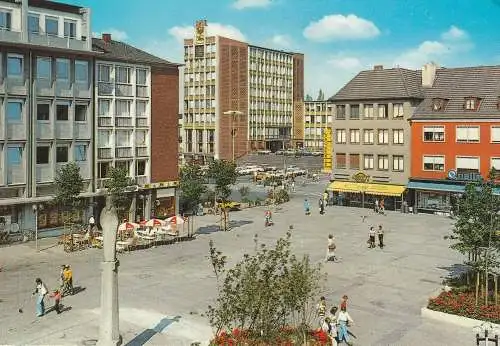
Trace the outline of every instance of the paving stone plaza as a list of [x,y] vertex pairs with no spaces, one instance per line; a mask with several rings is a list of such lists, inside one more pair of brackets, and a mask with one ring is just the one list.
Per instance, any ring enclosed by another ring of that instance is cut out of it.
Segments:
[[[290,224],[294,226],[292,238],[295,253],[308,253],[313,261],[324,261],[327,234],[334,233],[336,240],[339,263],[325,263],[324,268],[328,276],[324,294],[328,302],[337,304],[343,294],[348,294],[350,299],[349,311],[356,324],[350,329],[358,337],[354,341],[356,345],[475,345],[474,331],[455,326],[422,319],[419,313],[430,295],[440,289],[442,281],[454,264],[462,263],[461,257],[449,248],[444,238],[451,226],[451,220],[442,216],[405,214],[390,212],[385,216],[357,208],[329,207],[324,215],[319,215],[315,207],[311,216],[304,217],[302,203],[304,196],[308,196],[313,206],[323,186],[318,185],[296,193],[292,200],[273,214],[275,227],[264,229],[264,206],[231,213],[234,229],[228,232],[217,231],[217,219],[213,216],[197,217],[195,223],[199,230],[195,240],[128,253],[119,255],[120,328],[125,345],[162,345],[183,346],[198,341],[204,346],[211,336],[211,329],[203,315],[216,293],[215,279],[208,258],[208,243],[211,238],[233,263],[247,253],[254,251],[254,234],[258,235],[259,241],[270,245],[285,234]],[[67,254],[59,247],[52,247],[36,253],[32,243],[0,248],[0,261],[3,269],[0,273],[0,344],[93,345],[98,335],[101,251],[94,249]],[[74,272],[74,285],[82,288],[78,294],[62,299],[66,309],[60,316],[52,312],[41,318],[35,318],[34,301],[29,299],[36,277],[41,277],[51,289],[57,287],[60,264],[72,264]],[[384,249],[367,249],[368,226],[383,224],[386,231]],[[51,245],[55,240],[42,240],[41,248]],[[27,298],[22,315],[17,310]]]

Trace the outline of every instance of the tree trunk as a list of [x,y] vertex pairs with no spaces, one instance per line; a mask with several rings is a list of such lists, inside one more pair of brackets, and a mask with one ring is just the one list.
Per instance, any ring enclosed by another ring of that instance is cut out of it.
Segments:
[[476,273],[476,283],[475,298],[475,302],[476,308],[478,305],[479,295],[480,273],[478,270]]
[[494,277],[495,294],[495,305],[498,305],[498,277],[496,274]]

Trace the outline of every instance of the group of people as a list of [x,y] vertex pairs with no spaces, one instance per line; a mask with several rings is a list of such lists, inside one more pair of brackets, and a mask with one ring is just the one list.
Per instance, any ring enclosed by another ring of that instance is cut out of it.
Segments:
[[[326,190],[320,198],[319,198],[318,202],[319,212],[322,216],[325,212],[326,207],[329,203],[330,198],[329,194]],[[311,207],[309,202],[307,198],[304,201],[304,209],[305,215],[310,215],[311,213]]]
[[379,246],[382,249],[384,246],[384,231],[382,225],[379,225],[377,230],[375,230],[374,226],[370,226],[369,233],[369,241],[368,239],[369,248],[375,248],[376,246],[376,236],[378,236]]
[[381,214],[385,215],[385,201],[383,198],[379,200],[377,199],[375,199],[374,204],[374,209],[375,213]]
[[319,327],[323,332],[327,334],[332,346],[335,346],[344,341],[347,345],[351,345],[350,340],[350,334],[348,330],[349,326],[354,323],[347,310],[348,296],[344,294],[338,308],[337,306],[332,306],[327,316],[327,305],[326,298],[322,296],[316,308],[318,317]]
[[60,275],[60,286],[52,291],[50,294],[44,282],[40,278],[36,278],[35,283],[35,290],[32,295],[36,295],[36,317],[42,317],[46,313],[45,306],[45,301],[44,301],[47,296],[54,299],[54,305],[53,309],[59,315],[62,311],[62,306],[61,301],[63,296],[68,294],[73,295],[73,275],[71,267],[68,265],[62,265]]

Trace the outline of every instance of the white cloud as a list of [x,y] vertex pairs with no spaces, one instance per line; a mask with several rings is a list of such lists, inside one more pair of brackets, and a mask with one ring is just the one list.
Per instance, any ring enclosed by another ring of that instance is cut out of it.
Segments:
[[273,47],[270,48],[272,48],[276,47],[279,48],[279,47],[283,48],[287,48],[291,47],[292,43],[292,42],[291,38],[287,35],[283,35],[277,34],[272,37],[269,42]]
[[114,28],[110,28],[106,30],[104,30],[101,32],[94,32],[92,33],[93,37],[100,38],[101,38],[103,33],[111,34],[112,38],[112,40],[119,41],[126,41],[129,37],[127,33],[125,31]]
[[443,33],[442,32],[441,38],[444,40],[452,41],[453,40],[460,40],[467,39],[468,37],[468,33],[463,30],[453,25],[449,29],[449,30]]
[[236,9],[241,10],[247,8],[262,8],[267,7],[271,4],[271,0],[238,0],[234,2],[232,6]]
[[[207,36],[221,36],[241,41],[245,41],[245,37],[241,31],[237,28],[231,25],[226,25],[218,23],[208,23],[207,28]],[[194,26],[174,26],[168,30],[169,34],[176,38],[180,43],[185,39],[194,38]]]
[[335,68],[346,70],[352,70],[361,68],[362,64],[359,58],[354,57],[337,55],[328,60],[328,64],[334,67]]
[[346,40],[367,39],[375,37],[379,35],[380,31],[374,23],[368,20],[359,17],[353,14],[350,14],[346,16],[338,14],[325,16],[317,22],[312,22],[305,28],[303,33],[306,38],[314,41],[318,41],[322,42],[336,40]]

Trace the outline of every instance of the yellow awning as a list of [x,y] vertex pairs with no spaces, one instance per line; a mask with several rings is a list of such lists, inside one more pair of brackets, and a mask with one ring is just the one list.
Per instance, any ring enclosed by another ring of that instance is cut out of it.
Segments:
[[398,185],[378,184],[363,183],[349,182],[339,181],[335,181],[328,186],[327,190],[331,191],[346,192],[359,193],[363,192],[366,194],[376,195],[391,196],[400,196],[405,191],[406,187]]

